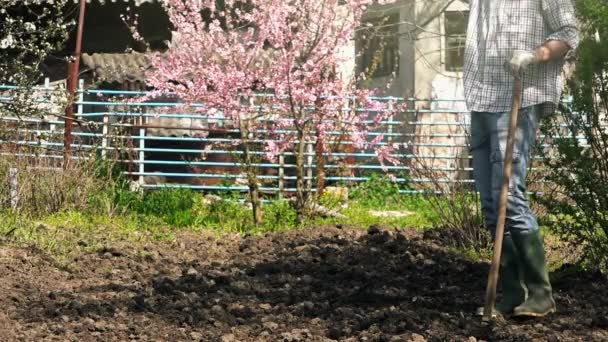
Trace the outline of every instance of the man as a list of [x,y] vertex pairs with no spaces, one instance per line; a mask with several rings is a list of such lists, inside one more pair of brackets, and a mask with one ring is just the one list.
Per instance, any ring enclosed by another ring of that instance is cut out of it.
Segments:
[[523,83],[523,95],[516,133],[513,160],[513,172],[509,188],[505,233],[502,251],[500,277],[503,298],[496,306],[495,310],[502,314],[540,317],[556,311],[546,265],[543,243],[538,224],[527,202],[525,182],[530,150],[535,141],[540,116],[553,113],[560,98],[562,86],[561,73],[565,56],[576,48],[578,41],[578,33],[572,0],[471,0],[469,21],[465,55],[464,82],[467,105],[471,113],[471,146],[475,183],[479,192],[486,226],[494,234],[497,218],[497,206],[501,185],[514,78],[520,78]]

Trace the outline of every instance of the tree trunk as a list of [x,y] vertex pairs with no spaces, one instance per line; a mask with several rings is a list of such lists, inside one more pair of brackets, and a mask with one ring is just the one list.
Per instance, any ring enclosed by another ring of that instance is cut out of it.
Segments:
[[263,212],[261,207],[261,203],[259,195],[259,189],[257,180],[256,173],[249,170],[247,173],[249,190],[252,206],[252,211],[254,223],[257,226],[261,225],[263,220]]
[[254,224],[258,226],[262,224],[262,218],[263,214],[259,194],[259,189],[256,170],[252,164],[253,164],[248,137],[249,129],[248,124],[245,124],[243,119],[241,117],[240,124],[240,133],[243,146],[245,169],[247,176],[250,199],[252,206],[252,213]]
[[[317,173],[317,199],[321,198],[323,194],[325,186],[325,163],[324,152],[323,139],[321,139],[321,131],[318,126],[315,132],[316,142]],[[325,117],[323,110],[324,100],[319,96],[315,102],[315,105],[320,114],[320,118],[319,123],[322,124]]]
[[325,160],[323,144],[320,138],[318,133],[317,135],[316,147],[317,169],[317,192],[319,199],[323,194],[325,186]]
[[305,211],[307,199],[306,189],[305,174],[305,147],[306,145],[304,128],[300,127],[297,127],[297,136],[298,142],[297,142],[296,165],[296,207],[297,219],[298,223],[302,223],[305,216]]

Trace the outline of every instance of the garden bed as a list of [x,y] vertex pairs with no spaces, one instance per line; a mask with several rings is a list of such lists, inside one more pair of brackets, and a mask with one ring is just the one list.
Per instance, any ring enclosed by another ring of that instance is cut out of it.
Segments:
[[262,236],[226,235],[221,238],[203,233],[184,233],[171,242],[118,244],[78,255],[66,267],[57,265],[39,250],[0,246],[0,292],[0,334],[4,340],[139,341],[409,341],[529,341],[581,341],[608,340],[608,291],[604,277],[599,274],[572,272],[565,267],[553,275],[558,313],[547,318],[527,321],[506,319],[487,326],[471,313],[482,302],[489,265],[485,262],[475,262],[450,252],[435,240],[425,238],[415,230],[396,230],[371,227],[367,230],[338,226],[266,234]]

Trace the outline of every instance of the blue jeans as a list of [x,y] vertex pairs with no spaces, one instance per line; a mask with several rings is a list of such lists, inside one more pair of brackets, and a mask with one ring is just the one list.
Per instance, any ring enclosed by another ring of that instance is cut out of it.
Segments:
[[[475,183],[480,195],[481,205],[486,226],[494,236],[497,222],[497,209],[502,183],[504,159],[506,147],[510,112],[500,113],[475,112],[471,113],[471,146]],[[528,168],[531,150],[535,142],[539,118],[539,105],[520,109],[515,139],[512,175],[510,180],[505,229],[505,233],[518,231],[524,233],[539,229],[537,221],[529,206],[525,182]]]

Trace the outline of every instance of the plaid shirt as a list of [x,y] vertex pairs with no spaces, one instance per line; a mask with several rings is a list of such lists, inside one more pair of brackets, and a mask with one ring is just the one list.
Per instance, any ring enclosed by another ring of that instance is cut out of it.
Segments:
[[[578,32],[574,8],[571,0],[470,0],[470,14],[464,60],[464,88],[467,105],[470,111],[487,112],[506,112],[511,110],[513,77],[505,70],[504,65],[514,50],[534,50],[548,40],[561,40],[571,47],[570,53],[578,46]],[[524,87],[522,108],[539,104],[553,104],[545,107],[545,112],[552,112],[560,99],[562,88],[561,74],[564,61],[558,60],[531,66],[522,79]]]

